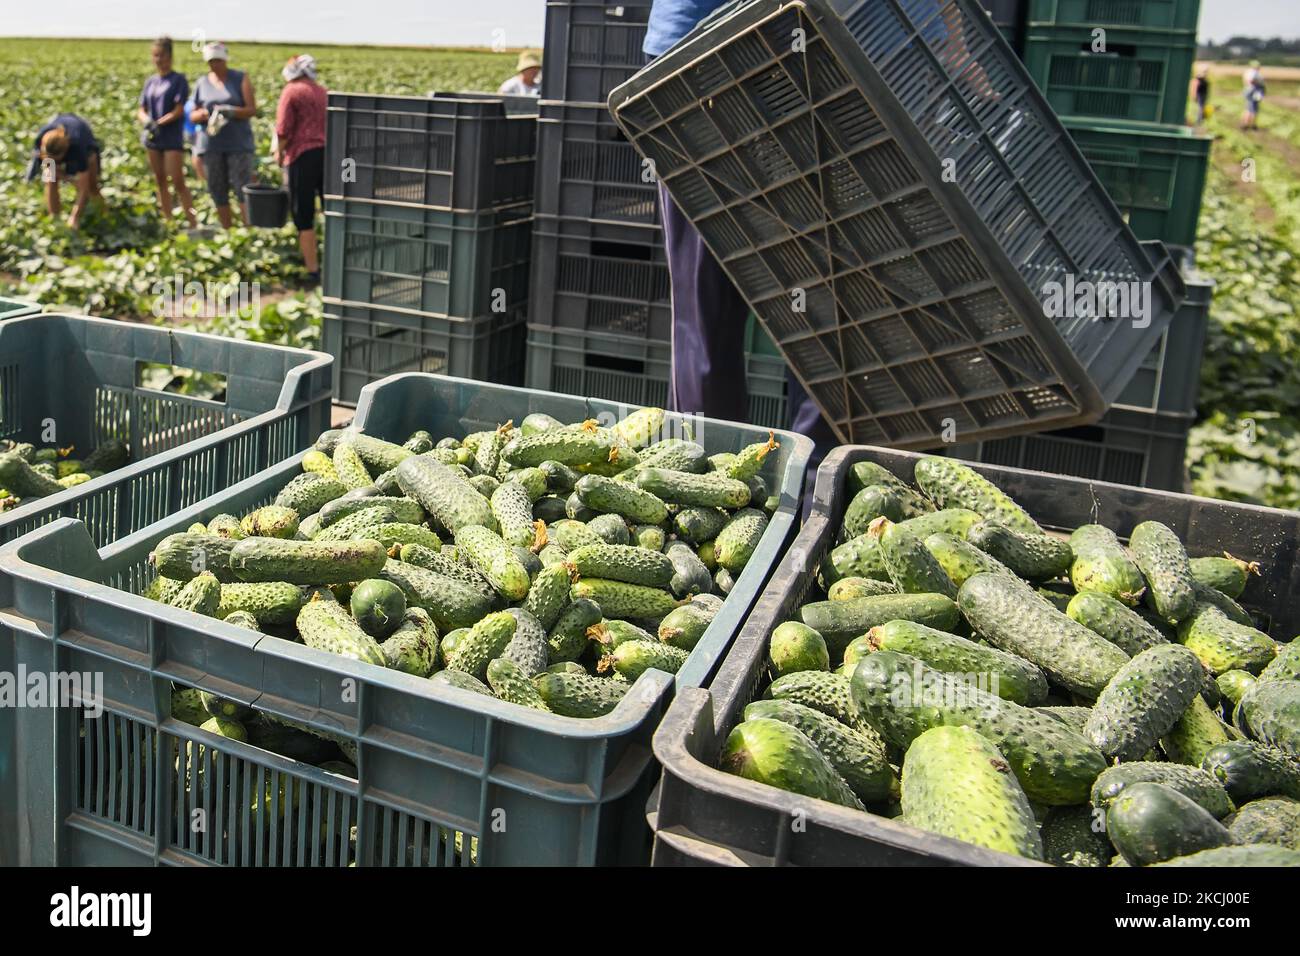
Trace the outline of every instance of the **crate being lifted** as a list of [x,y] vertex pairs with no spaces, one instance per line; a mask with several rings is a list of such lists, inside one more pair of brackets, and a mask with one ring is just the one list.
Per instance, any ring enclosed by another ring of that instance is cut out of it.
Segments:
[[[611,110],[758,315],[817,404],[844,440],[908,448],[934,447],[953,431],[960,442],[1089,423],[1123,390],[1178,308],[1185,292],[1175,265],[1163,251],[1149,258],[1019,60],[974,0],[736,0],[610,96]],[[1118,299],[1077,309],[1079,292],[1100,281],[1107,290],[1137,297],[1120,309]]]

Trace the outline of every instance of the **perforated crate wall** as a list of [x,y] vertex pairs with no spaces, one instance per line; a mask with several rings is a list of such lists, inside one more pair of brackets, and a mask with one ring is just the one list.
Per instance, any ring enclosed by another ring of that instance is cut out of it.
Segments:
[[[728,7],[610,97],[612,112],[719,258],[842,439],[903,447],[931,447],[947,425],[960,435],[990,437],[1096,420],[1153,346],[1182,298],[1182,282],[1165,254],[1152,263],[988,16],[969,0],[750,2]],[[1044,289],[1071,279],[1152,283],[1151,323],[1044,315]]]

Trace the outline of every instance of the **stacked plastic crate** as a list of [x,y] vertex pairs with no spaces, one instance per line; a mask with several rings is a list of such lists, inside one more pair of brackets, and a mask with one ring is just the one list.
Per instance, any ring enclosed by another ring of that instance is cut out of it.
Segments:
[[506,384],[523,382],[537,126],[537,100],[474,94],[435,94],[425,97],[332,93],[329,98],[323,282],[325,307],[324,348],[335,357],[334,390],[337,400],[354,405],[364,385],[400,371],[435,372]]
[[[629,144],[605,106],[610,92],[644,66],[643,44],[651,0],[606,3],[601,0],[552,0],[547,5],[542,102],[540,108],[532,286],[528,319],[528,384],[532,387],[635,404],[663,405],[667,402],[671,347],[670,283],[662,236],[655,169]],[[752,320],[746,339],[751,422],[771,427],[784,426],[784,359]]]
[[[1194,419],[1212,287],[1190,270],[1212,138],[1184,126],[1194,60],[1200,0],[1029,0],[1021,57],[1139,239],[1163,241],[1188,265],[1189,298],[1168,332],[1111,411],[1095,426],[993,441],[957,450],[984,461],[1172,490],[1182,489],[1187,434]],[[983,0],[991,11],[1000,4]]]

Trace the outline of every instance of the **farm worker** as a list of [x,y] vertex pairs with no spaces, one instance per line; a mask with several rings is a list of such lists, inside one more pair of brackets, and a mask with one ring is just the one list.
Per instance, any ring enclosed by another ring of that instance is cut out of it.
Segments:
[[253,181],[255,145],[250,120],[258,112],[252,84],[245,72],[229,68],[226,44],[211,41],[203,46],[203,56],[210,70],[196,82],[194,92],[195,108],[191,114],[193,122],[204,127],[205,147],[203,157],[208,189],[216,207],[220,224],[228,229],[232,224],[230,193],[233,189],[240,208],[241,219],[247,222],[243,187]]
[[[672,321],[670,403],[675,410],[745,423],[749,416],[743,341],[749,308],[690,220],[678,208],[660,182],[660,204],[671,285]],[[728,0],[654,0],[642,49],[651,60],[665,53],[701,20]],[[839,443],[835,433],[794,375],[787,369],[787,416],[789,428],[812,438],[816,446],[808,469],[811,476],[825,454]]]
[[1242,130],[1253,130],[1258,128],[1258,114],[1261,102],[1264,98],[1266,91],[1261,65],[1258,60],[1253,60],[1243,76],[1245,107],[1242,123]]
[[281,71],[286,83],[279,98],[275,127],[276,139],[274,157],[277,164],[285,167],[294,225],[298,230],[298,242],[310,280],[314,285],[320,280],[316,233],[314,227],[317,196],[323,203],[324,151],[326,139],[327,90],[316,81],[317,70],[314,58],[307,53],[290,59]]
[[524,51],[519,56],[516,67],[516,73],[501,84],[497,92],[502,95],[525,96],[540,96],[541,88],[541,73],[542,61],[538,54],[532,51]]
[[169,187],[169,179],[191,228],[197,226],[192,197],[185,179],[184,160],[184,105],[188,96],[188,80],[172,69],[173,51],[172,40],[164,35],[153,42],[151,53],[156,72],[145,81],[138,105],[137,118],[144,128],[142,139],[155,180],[158,198],[163,218],[170,222],[173,210]]
[[1197,108],[1197,115],[1196,126],[1203,126],[1208,116],[1208,102],[1210,93],[1209,71],[1207,66],[1202,66],[1197,69],[1194,90],[1194,97]]
[[66,224],[72,229],[78,229],[88,200],[93,197],[98,205],[103,202],[99,187],[100,167],[100,148],[87,121],[73,113],[62,113],[41,128],[36,137],[32,164],[28,173],[29,182],[39,174],[44,184],[48,211],[55,219],[61,215],[60,181],[72,180],[76,187],[76,198]]

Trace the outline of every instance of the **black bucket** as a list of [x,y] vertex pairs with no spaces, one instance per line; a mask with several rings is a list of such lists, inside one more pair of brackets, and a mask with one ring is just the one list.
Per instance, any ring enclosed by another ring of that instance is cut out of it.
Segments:
[[287,221],[289,210],[289,192],[283,187],[262,184],[249,184],[244,186],[244,194],[247,205],[248,225],[265,228],[282,228]]

